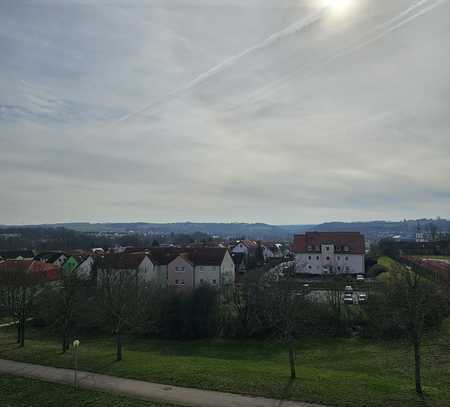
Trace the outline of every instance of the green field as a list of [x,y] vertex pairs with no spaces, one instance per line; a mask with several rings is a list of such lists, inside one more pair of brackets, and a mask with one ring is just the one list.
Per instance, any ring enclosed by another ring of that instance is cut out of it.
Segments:
[[139,400],[132,399],[122,396],[87,390],[76,390],[70,386],[65,385],[48,383],[43,381],[27,378],[17,377],[5,375],[0,375],[0,394],[2,407],[106,407],[168,407],[170,405]]
[[[185,342],[137,339],[126,339],[123,362],[115,362],[114,342],[111,338],[93,339],[81,339],[80,356],[80,369],[162,383],[280,398],[288,398],[340,406],[450,406],[450,320],[447,320],[441,336],[428,339],[424,350],[424,386],[428,399],[426,404],[418,400],[414,394],[412,354],[409,345],[399,342],[380,342],[355,338],[321,338],[309,337],[298,341],[297,380],[290,384],[286,350],[282,345],[268,342],[205,340]],[[61,355],[58,341],[45,336],[43,332],[33,331],[24,349],[18,349],[14,339],[14,329],[0,329],[0,357],[60,367],[71,367],[72,354]]]

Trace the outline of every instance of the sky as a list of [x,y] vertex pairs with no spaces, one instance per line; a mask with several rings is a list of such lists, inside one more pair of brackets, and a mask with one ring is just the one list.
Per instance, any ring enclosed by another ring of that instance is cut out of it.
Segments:
[[21,224],[81,221],[100,222],[148,221],[265,222],[275,224],[308,224],[337,220],[346,221],[435,217],[450,217],[450,58],[450,0],[77,0],[0,1],[0,224]]

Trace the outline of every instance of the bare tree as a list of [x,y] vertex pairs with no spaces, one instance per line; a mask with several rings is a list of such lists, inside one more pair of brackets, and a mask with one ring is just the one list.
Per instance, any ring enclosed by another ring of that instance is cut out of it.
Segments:
[[264,277],[260,279],[260,289],[258,293],[259,299],[259,310],[262,314],[260,318],[263,324],[272,329],[274,335],[280,339],[287,345],[290,370],[290,376],[292,380],[296,378],[296,367],[295,335],[299,332],[302,319],[302,313],[308,303],[306,290],[302,287],[299,287],[292,278],[280,278],[277,273],[267,273]]
[[336,336],[342,333],[343,307],[343,292],[342,281],[339,277],[335,275],[327,284],[326,297],[327,303],[331,310],[333,316],[334,328],[334,332]]
[[37,300],[37,309],[41,317],[55,328],[61,337],[61,344],[62,352],[65,353],[69,348],[70,344],[69,337],[73,330],[79,311],[82,299],[82,291],[83,285],[75,271],[62,271],[60,280],[51,286],[46,287],[46,289],[42,291]]
[[98,270],[98,290],[97,297],[102,319],[107,325],[116,339],[116,360],[119,361],[123,359],[123,348],[122,337],[124,330],[132,325],[137,312],[140,294],[139,279],[138,272],[133,270],[120,270],[114,269],[107,264],[102,264]]
[[386,295],[388,305],[395,314],[395,318],[400,325],[406,331],[413,346],[414,353],[415,379],[415,388],[417,393],[422,396],[423,394],[422,381],[422,361],[421,346],[427,318],[434,314],[445,301],[443,294],[443,290],[434,282],[426,277],[419,266],[411,262],[409,265],[403,266],[398,265],[392,272],[386,284]]
[[0,264],[0,287],[2,292],[3,302],[7,312],[13,319],[17,321],[17,341],[22,348],[25,343],[25,335],[26,321],[31,315],[33,302],[39,290],[41,282],[45,281],[45,277],[40,273],[30,271],[30,267],[31,263],[27,261],[6,261]]

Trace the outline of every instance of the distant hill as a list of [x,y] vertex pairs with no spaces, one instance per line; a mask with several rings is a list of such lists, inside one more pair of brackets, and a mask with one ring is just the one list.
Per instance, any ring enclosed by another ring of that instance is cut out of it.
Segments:
[[42,228],[63,228],[79,232],[90,233],[100,233],[104,232],[113,233],[136,233],[160,235],[205,233],[212,236],[216,235],[226,238],[233,238],[246,237],[246,238],[267,240],[274,239],[287,239],[291,238],[293,234],[303,232],[309,229],[313,225],[295,225],[283,226],[271,225],[263,223],[198,223],[190,222],[168,223],[146,223],[142,222],[130,223],[92,223],[82,222],[80,223],[65,223],[34,225],[25,227]]
[[353,222],[333,222],[325,223],[312,227],[311,230],[320,231],[356,231],[360,232],[370,239],[378,239],[386,237],[392,237],[397,236],[403,239],[414,239],[418,228],[422,231],[428,232],[433,229],[439,232],[450,233],[450,221],[445,219],[419,219],[417,220],[405,220],[397,222],[387,221]]
[[433,229],[440,232],[450,233],[450,221],[445,219],[420,219],[418,220],[388,221],[383,220],[363,222],[330,222],[317,225],[305,224],[281,225],[272,225],[264,223],[204,223],[188,222],[166,223],[147,223],[143,222],[123,223],[87,223],[89,222],[48,224],[25,226],[35,228],[63,228],[79,232],[90,233],[135,233],[149,235],[187,234],[202,233],[212,236],[219,236],[225,238],[238,238],[243,237],[253,239],[269,240],[276,239],[291,239],[294,234],[299,234],[308,231],[359,231],[369,239],[376,240],[381,238],[398,236],[403,239],[413,239],[418,228],[425,232]]

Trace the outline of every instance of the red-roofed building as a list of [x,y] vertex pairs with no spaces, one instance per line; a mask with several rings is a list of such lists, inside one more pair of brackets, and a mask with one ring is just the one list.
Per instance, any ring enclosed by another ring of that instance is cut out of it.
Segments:
[[364,265],[365,245],[364,236],[357,232],[307,232],[303,235],[295,235],[294,238],[293,250],[296,257],[296,272],[300,274],[314,274],[318,275],[331,274],[364,274],[365,270]]

